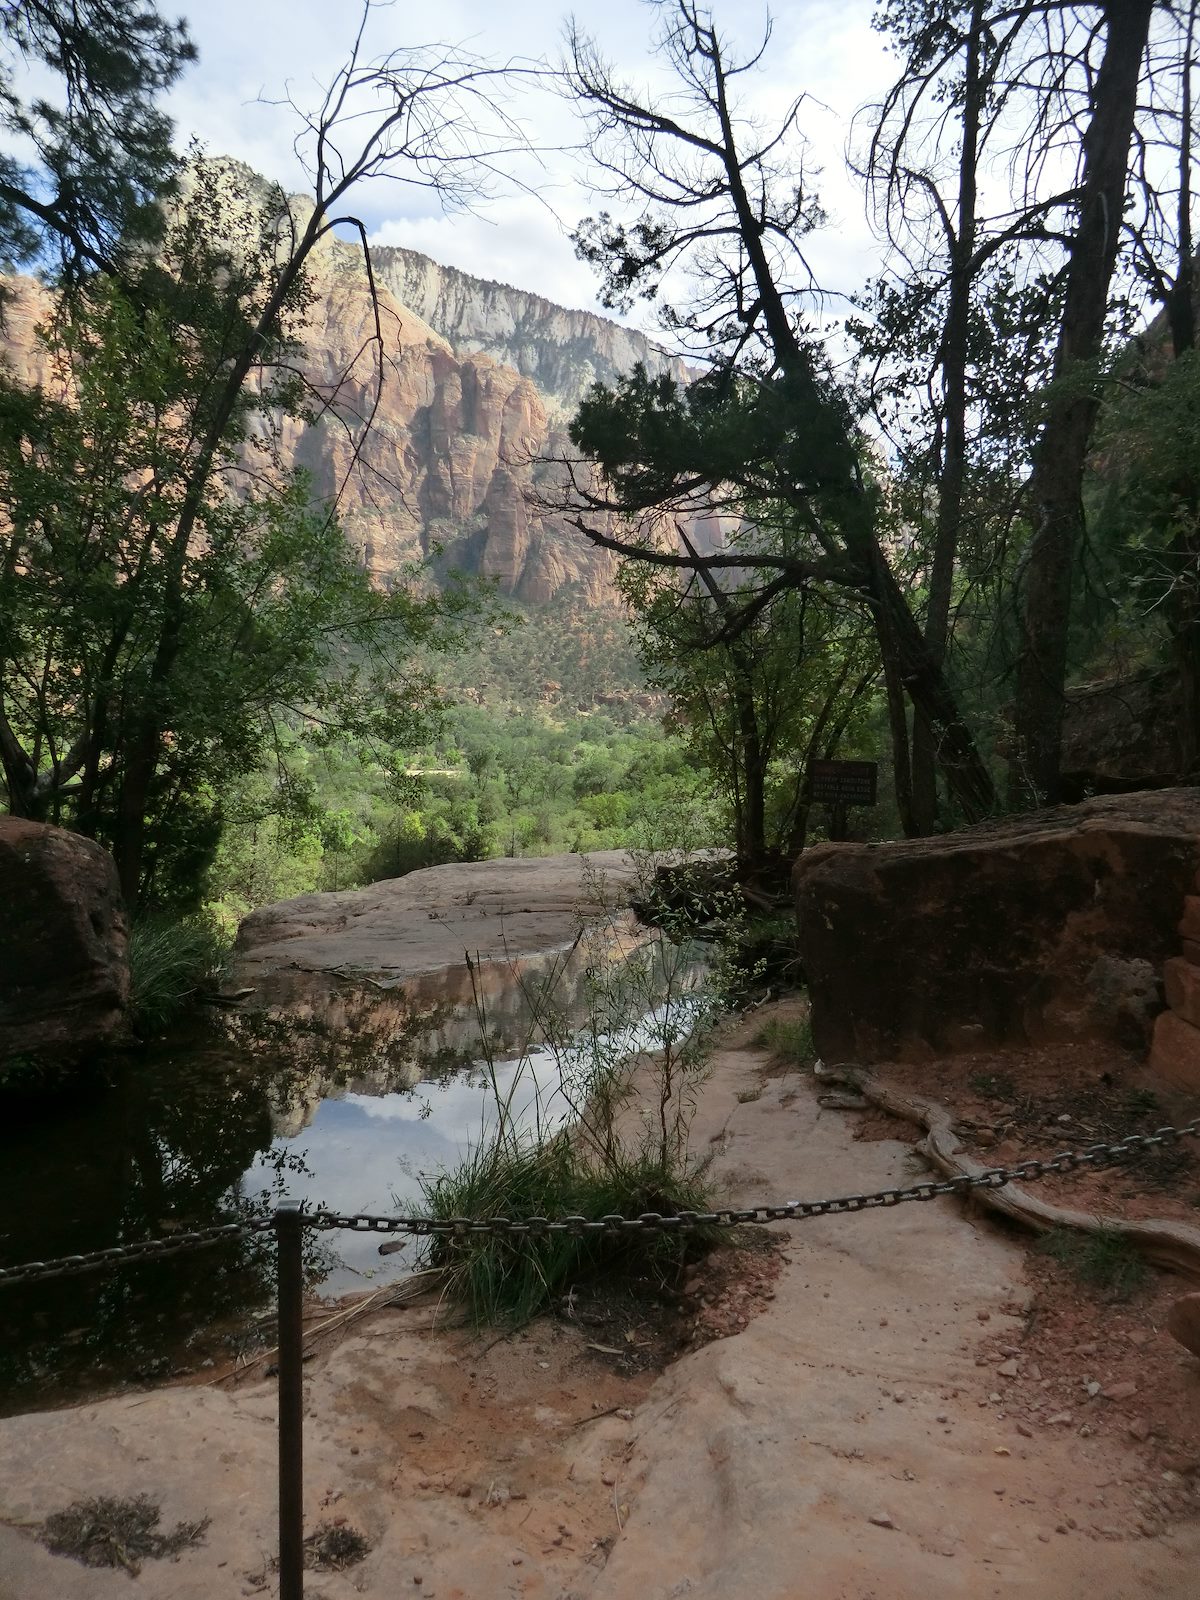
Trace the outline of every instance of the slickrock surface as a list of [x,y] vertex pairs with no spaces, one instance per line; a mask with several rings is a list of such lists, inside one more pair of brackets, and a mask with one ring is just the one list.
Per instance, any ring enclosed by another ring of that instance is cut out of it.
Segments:
[[[941,1600],[1142,1600],[1192,1600],[1200,1557],[1200,1522],[1177,1517],[1148,1535],[1138,1527],[1137,1490],[1166,1491],[1149,1440],[1087,1426],[1087,1408],[1123,1404],[1102,1394],[1084,1397],[1071,1417],[1032,1427],[1005,1413],[1005,1382],[982,1348],[1021,1334],[1024,1249],[950,1199],[778,1228],[785,1260],[772,1297],[735,1335],[689,1353],[659,1375],[618,1376],[586,1330],[543,1321],[518,1338],[421,1331],[418,1312],[380,1311],[307,1367],[307,1526],[342,1516],[375,1546],[361,1566],[308,1578],[310,1596],[623,1600]],[[16,1600],[51,1594],[64,1600],[229,1600],[274,1590],[273,1385],[255,1380],[240,1387],[180,1388],[0,1422],[0,1598]],[[736,1203],[861,1191],[910,1180],[903,1144],[855,1140],[852,1121],[818,1105],[808,1077],[764,1074],[762,1053],[730,1044],[703,1095],[695,1139],[715,1150],[714,1173]],[[147,1562],[134,1586],[124,1572],[91,1572],[39,1549],[28,1524],[96,1489],[161,1496],[165,1523],[212,1515],[206,1543],[171,1563]],[[1176,1352],[1180,1407],[1200,1405],[1200,1364],[1156,1330]],[[1105,1329],[1097,1326],[1088,1368],[1103,1371]],[[1172,1472],[1172,1492],[1200,1506],[1188,1479]]]
[[509,984],[510,969],[560,959],[578,935],[581,914],[601,916],[607,904],[614,928],[633,930],[634,917],[626,908],[638,874],[625,851],[520,859],[505,858],[424,869],[357,890],[302,896],[259,909],[242,922],[227,987],[253,987],[252,1006],[291,1005],[301,996],[366,982],[378,1003],[393,988],[420,1002],[471,1003],[471,963],[484,990]]

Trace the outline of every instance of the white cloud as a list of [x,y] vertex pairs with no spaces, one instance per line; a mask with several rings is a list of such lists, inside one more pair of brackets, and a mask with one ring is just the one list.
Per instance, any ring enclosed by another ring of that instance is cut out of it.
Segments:
[[[357,5],[317,0],[203,0],[188,19],[200,49],[200,62],[174,90],[169,103],[183,138],[195,134],[212,152],[232,154],[291,187],[301,187],[304,175],[292,148],[299,122],[287,108],[263,103],[288,93],[310,108],[347,54],[358,16]],[[487,206],[483,215],[441,215],[429,193],[382,183],[354,198],[375,240],[415,248],[482,277],[511,282],[570,306],[595,306],[595,280],[575,257],[566,232],[599,204],[587,188],[586,160],[562,151],[581,136],[567,103],[547,90],[529,89],[516,105],[534,142],[547,152],[540,167],[527,161],[519,174],[528,192],[515,189]],[[811,244],[812,259],[829,287],[846,290],[862,280],[875,248],[865,221],[861,195],[842,165],[849,117],[857,103],[880,92],[889,71],[883,43],[870,27],[872,0],[776,0],[774,37],[762,68],[742,82],[751,108],[770,118],[802,90],[816,99],[802,113],[831,227]],[[440,38],[463,44],[485,58],[558,56],[567,7],[562,0],[515,0],[503,9],[479,0],[449,0],[428,15],[409,5],[379,6],[370,17],[366,55]],[[664,82],[650,48],[656,12],[635,0],[579,1],[576,10],[583,27],[593,30],[604,53],[636,82]],[[718,23],[738,47],[754,44],[766,13],[762,4],[717,0]]]

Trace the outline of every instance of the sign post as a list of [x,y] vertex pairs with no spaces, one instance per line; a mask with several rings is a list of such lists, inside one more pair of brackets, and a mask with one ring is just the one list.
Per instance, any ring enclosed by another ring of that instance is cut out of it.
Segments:
[[850,806],[874,806],[877,794],[877,763],[870,761],[814,760],[809,765],[809,793],[811,802],[826,804],[830,809],[830,840],[845,840],[847,831],[847,811]]

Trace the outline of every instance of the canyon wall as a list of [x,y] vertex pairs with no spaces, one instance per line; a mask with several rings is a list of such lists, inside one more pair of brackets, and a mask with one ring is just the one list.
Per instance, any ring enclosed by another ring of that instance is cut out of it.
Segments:
[[[504,594],[536,606],[562,595],[592,606],[614,604],[612,560],[552,508],[566,469],[554,463],[574,453],[564,429],[591,382],[611,380],[637,363],[684,378],[686,372],[643,336],[591,313],[567,310],[535,295],[440,266],[413,251],[385,246],[371,253],[378,296],[373,302],[360,248],[329,236],[309,258],[314,300],[302,336],[305,370],[322,399],[319,421],[283,423],[284,460],[307,468],[322,501],[336,500],[347,538],[376,582],[385,586],[401,580],[410,563],[433,556],[435,570],[458,570],[493,579]],[[34,279],[9,278],[2,336],[7,359],[23,382],[46,381],[49,369],[34,329],[50,310],[46,292]],[[264,181],[239,162],[223,161],[231,219],[267,191]],[[697,529],[702,545],[710,547],[720,528]],[[383,345],[382,379],[375,335],[377,310]],[[293,211],[302,220],[307,202],[293,199]]]

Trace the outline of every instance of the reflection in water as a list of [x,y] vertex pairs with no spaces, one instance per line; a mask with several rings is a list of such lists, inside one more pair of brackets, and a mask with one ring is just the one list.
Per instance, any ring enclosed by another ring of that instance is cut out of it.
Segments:
[[[4,1118],[0,1138],[0,1265],[85,1252],[133,1240],[266,1214],[284,1195],[335,1210],[385,1212],[413,1208],[421,1197],[421,1178],[459,1161],[469,1145],[485,1138],[496,1092],[514,1091],[517,1116],[566,1118],[555,1055],[535,1047],[553,995],[555,1026],[578,1020],[589,999],[588,970],[573,951],[514,978],[515,993],[464,1016],[443,1006],[405,1007],[399,995],[342,994],[334,1014],[218,1016],[206,1030],[120,1061],[112,1087],[38,1117]],[[269,1234],[118,1271],[0,1291],[0,1399],[17,1410],[73,1386],[156,1376],[253,1343],[256,1315],[273,1297],[273,1240]],[[309,1276],[330,1294],[367,1286],[411,1271],[417,1243],[381,1259],[378,1236],[307,1234]],[[594,1040],[621,1051],[654,1048],[652,1017],[620,1040]],[[631,966],[641,982],[662,982],[645,948]],[[491,1069],[470,1063],[483,1034],[490,1041]],[[496,1061],[505,1050],[524,1053],[524,1063]],[[269,1310],[258,1329],[273,1341]]]

